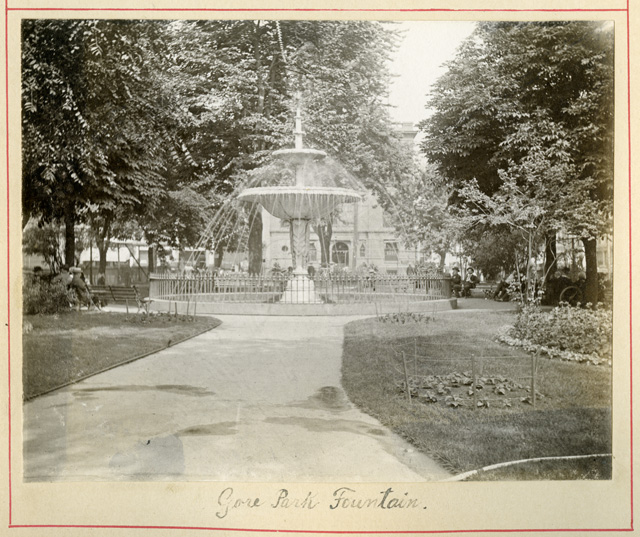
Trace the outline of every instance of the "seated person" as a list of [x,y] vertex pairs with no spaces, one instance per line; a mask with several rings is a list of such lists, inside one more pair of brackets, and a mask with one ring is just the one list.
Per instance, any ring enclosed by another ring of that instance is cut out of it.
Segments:
[[514,282],[516,278],[515,273],[511,273],[508,277],[504,278],[504,272],[501,279],[497,285],[493,295],[493,299],[497,301],[508,301],[510,297],[509,293],[509,289],[510,285]]
[[70,284],[70,286],[75,292],[77,297],[81,304],[90,304],[89,292],[87,286],[85,282],[81,277],[82,273],[80,268],[76,267],[70,267],[70,273],[72,277]]
[[464,283],[463,296],[469,297],[471,289],[475,288],[478,282],[479,282],[479,278],[474,274],[474,269],[470,268],[466,270],[466,275]]
[[53,278],[52,282],[61,282],[65,287],[69,288],[72,280],[72,276],[69,271],[69,267],[66,265],[62,265],[58,274]]
[[452,293],[453,297],[459,297],[462,289],[462,280],[459,269],[455,266],[452,270],[451,281],[451,285]]
[[82,270],[78,267],[72,267],[70,271],[72,278],[70,286],[75,292],[80,304],[85,304],[89,307],[96,306],[97,309],[101,309],[98,301],[92,296],[91,289],[84,276]]

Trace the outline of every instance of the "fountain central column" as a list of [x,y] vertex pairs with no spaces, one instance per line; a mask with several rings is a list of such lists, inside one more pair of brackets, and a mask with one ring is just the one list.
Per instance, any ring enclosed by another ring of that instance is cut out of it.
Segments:
[[291,219],[289,222],[292,237],[292,260],[295,265],[292,275],[288,282],[280,302],[285,303],[299,304],[302,303],[307,304],[324,303],[316,294],[314,281],[308,277],[306,268],[308,260],[310,224],[310,220],[306,219]]
[[[292,218],[289,222],[291,237],[292,260],[294,267],[293,274],[287,285],[281,301],[285,303],[322,303],[315,293],[315,284],[307,275],[308,256],[310,239],[310,219]],[[296,117],[295,143],[296,149],[302,149],[302,132],[300,109],[298,105]],[[303,167],[296,163],[295,168],[296,186],[305,186]]]
[[299,274],[306,274],[305,268],[308,264],[308,258],[310,231],[310,221],[306,219],[292,219],[289,224],[291,231],[292,255],[292,259],[294,267],[294,273]]

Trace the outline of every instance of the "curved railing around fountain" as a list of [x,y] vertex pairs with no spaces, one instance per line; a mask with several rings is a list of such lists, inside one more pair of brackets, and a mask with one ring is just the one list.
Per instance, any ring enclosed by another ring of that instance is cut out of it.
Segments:
[[[173,273],[153,274],[150,277],[150,298],[159,300],[213,302],[258,303],[271,304],[280,302],[290,277],[286,274],[251,275],[240,273],[217,274],[206,272],[202,273],[177,275]],[[451,297],[451,288],[450,279],[446,277],[404,276],[381,274],[366,276],[345,273],[341,274],[317,275],[306,280],[312,282],[317,296],[326,304],[388,303],[414,301],[423,301],[447,299]],[[305,304],[304,297],[310,295],[300,288],[300,299],[297,303]]]

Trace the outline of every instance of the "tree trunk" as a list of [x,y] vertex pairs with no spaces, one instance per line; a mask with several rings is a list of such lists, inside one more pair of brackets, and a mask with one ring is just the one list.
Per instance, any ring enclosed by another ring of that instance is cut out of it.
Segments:
[[99,262],[98,273],[101,274],[106,275],[107,261],[107,253],[110,246],[110,231],[112,220],[112,215],[109,213],[104,219],[102,228],[101,230],[98,221],[93,221],[92,224],[93,231],[96,238],[96,243],[99,253]]
[[261,273],[262,267],[263,252],[262,249],[262,233],[263,229],[261,212],[258,208],[254,208],[250,217],[250,227],[248,243],[248,268],[249,274],[257,275]]
[[216,242],[214,252],[214,269],[218,269],[221,267],[224,256],[225,246],[223,242]]
[[71,201],[67,206],[64,216],[65,232],[65,264],[70,267],[75,265],[75,218],[75,204]]
[[448,249],[444,248],[443,249],[436,252],[440,257],[439,266],[439,271],[440,273],[444,273],[445,263],[446,258],[447,250]]
[[324,220],[315,226],[317,235],[319,239],[321,251],[321,266],[329,266],[331,259],[330,245],[332,236],[332,224],[330,220]]
[[99,264],[98,273],[101,274],[106,275],[107,261],[108,244],[104,243],[98,244],[99,256]]
[[583,239],[583,242],[585,251],[586,279],[584,293],[584,301],[593,305],[597,304],[598,300],[598,283],[597,260],[597,243],[596,239]]
[[545,257],[544,276],[544,280],[547,281],[554,274],[557,269],[557,260],[556,237],[556,231],[548,232],[545,242]]
[[153,245],[149,243],[148,252],[148,271],[149,275],[150,273],[155,271],[155,249]]
[[527,246],[527,253],[526,276],[526,302],[532,301],[535,297],[535,272],[532,279],[531,268],[532,246],[532,234],[533,233],[529,232]]

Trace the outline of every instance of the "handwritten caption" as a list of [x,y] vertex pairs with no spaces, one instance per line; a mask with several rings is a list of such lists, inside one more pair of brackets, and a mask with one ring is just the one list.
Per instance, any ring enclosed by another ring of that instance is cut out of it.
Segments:
[[344,486],[336,489],[330,494],[322,496],[317,492],[309,491],[302,494],[295,494],[284,488],[279,489],[270,497],[247,496],[237,492],[231,487],[224,488],[217,498],[216,516],[221,519],[226,517],[233,512],[256,509],[324,510],[331,511],[351,509],[356,510],[397,510],[426,509],[425,505],[417,498],[410,497],[408,492],[397,491],[390,487],[376,494],[362,495],[355,489]]

